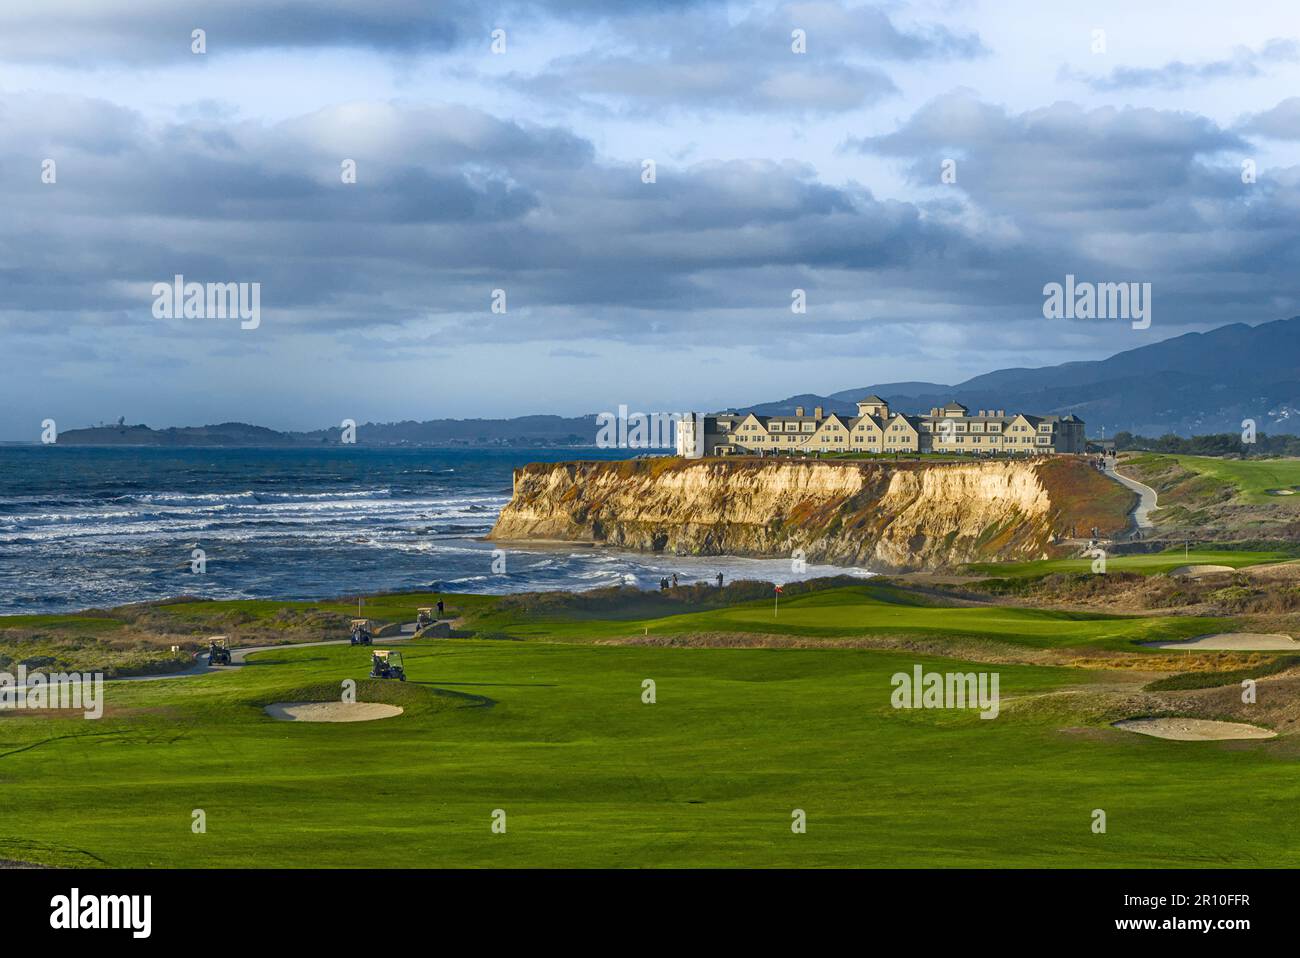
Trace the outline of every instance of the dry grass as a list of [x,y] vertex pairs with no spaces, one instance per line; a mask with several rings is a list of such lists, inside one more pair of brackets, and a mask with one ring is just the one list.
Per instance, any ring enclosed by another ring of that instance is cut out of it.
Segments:
[[1047,490],[1054,506],[1053,524],[1058,529],[1074,528],[1084,536],[1094,525],[1105,538],[1129,529],[1129,515],[1139,499],[1134,492],[1105,476],[1083,459],[1059,456],[1041,460],[1037,467],[1040,480]]
[[967,661],[989,663],[1061,666],[1092,670],[1112,670],[1131,674],[1133,683],[1140,684],[1167,674],[1194,671],[1223,671],[1251,666],[1267,660],[1258,653],[1209,652],[1201,653],[1126,653],[1101,649],[1082,653],[1077,650],[1063,651],[1035,648],[983,639],[976,640],[940,636],[884,635],[832,638],[718,631],[649,636],[641,635],[598,640],[593,644],[681,648],[864,649],[908,652],[919,655],[956,658]]

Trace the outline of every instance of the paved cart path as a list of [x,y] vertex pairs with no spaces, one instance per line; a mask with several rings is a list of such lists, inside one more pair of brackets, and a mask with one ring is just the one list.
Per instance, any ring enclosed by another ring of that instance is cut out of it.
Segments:
[[1149,514],[1157,508],[1157,494],[1155,490],[1144,484],[1123,475],[1118,472],[1113,461],[1107,459],[1106,474],[1138,494],[1139,501],[1132,513],[1132,518],[1137,529],[1142,530],[1151,530],[1154,526]]

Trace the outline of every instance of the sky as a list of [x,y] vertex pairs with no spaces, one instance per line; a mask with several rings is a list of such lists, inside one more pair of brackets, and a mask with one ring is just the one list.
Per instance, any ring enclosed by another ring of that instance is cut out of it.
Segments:
[[[63,429],[119,419],[159,427],[239,420],[288,429],[371,421],[720,408],[897,381],[956,382],[993,369],[1089,359],[1229,322],[1258,323],[1300,315],[1300,21],[1292,2],[957,0],[873,4],[820,0],[805,3],[417,0],[5,0],[0,22],[0,440],[36,440],[47,418]],[[1045,284],[1151,283],[1151,323],[1044,317]],[[257,323],[159,304],[177,274],[190,284],[238,283],[259,295]]]

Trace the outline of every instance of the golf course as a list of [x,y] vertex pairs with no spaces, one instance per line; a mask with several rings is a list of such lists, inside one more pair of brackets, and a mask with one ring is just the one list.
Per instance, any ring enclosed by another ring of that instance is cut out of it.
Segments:
[[1300,492],[1300,460],[1290,458],[1230,459],[1206,456],[1176,455],[1140,455],[1134,457],[1133,464],[1139,468],[1152,469],[1168,464],[1174,465],[1213,482],[1230,488],[1241,502],[1259,504],[1277,503],[1279,497],[1289,497]]
[[[105,685],[102,719],[55,711],[0,710],[0,860],[77,867],[997,867],[1293,867],[1300,863],[1300,827],[1290,813],[1300,795],[1292,684],[1274,653],[1170,653],[1143,644],[1247,629],[1241,617],[1190,613],[1116,614],[962,599],[887,581],[837,579],[788,587],[778,604],[769,584],[738,583],[711,594],[702,586],[672,596],[632,590],[503,597],[446,594],[452,638],[375,638],[375,648],[401,650],[406,682],[369,679],[371,649],[352,646],[333,624],[355,613],[355,603],[175,601],[128,612],[94,611],[74,616],[14,617],[32,643],[59,637],[84,657],[145,621],[158,635],[188,635],[192,651],[210,631],[228,632],[237,646],[303,622],[320,634],[284,633],[289,642],[344,639],[341,643],[265,649],[230,667]],[[997,673],[1001,707],[991,721],[972,709],[894,707],[892,677],[919,667],[927,672]],[[1116,721],[1164,715],[1250,723],[1280,734],[1257,740],[1177,742],[1115,728]],[[352,722],[281,721],[266,712],[276,704],[339,702],[351,679],[356,702],[388,705],[385,718]],[[378,622],[407,623],[431,593],[366,597],[364,611]],[[1241,704],[1238,675],[1258,675],[1258,705]],[[1182,689],[1155,692],[1148,685],[1177,676]],[[807,830],[791,829],[802,810]]]

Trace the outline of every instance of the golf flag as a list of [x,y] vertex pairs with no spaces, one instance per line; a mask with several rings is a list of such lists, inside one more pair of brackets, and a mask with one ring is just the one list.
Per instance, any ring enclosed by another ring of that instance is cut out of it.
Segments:
[[781,586],[777,584],[774,584],[774,617],[777,616],[779,609],[779,595],[783,593]]

